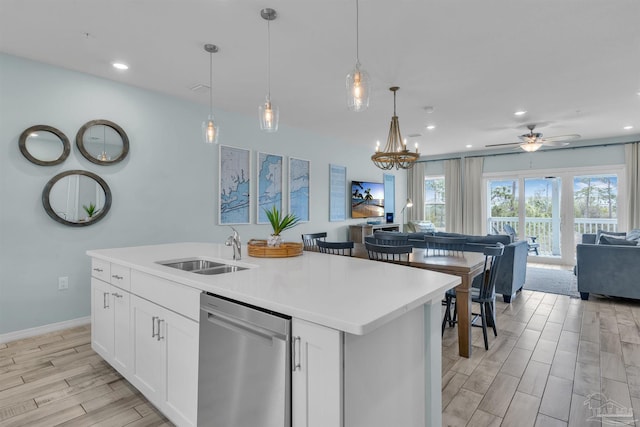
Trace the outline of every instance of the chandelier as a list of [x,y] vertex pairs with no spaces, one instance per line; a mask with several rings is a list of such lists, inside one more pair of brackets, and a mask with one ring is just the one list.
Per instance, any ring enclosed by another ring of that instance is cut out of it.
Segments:
[[411,169],[420,156],[417,144],[415,152],[409,152],[406,146],[406,142],[402,139],[400,130],[398,117],[396,114],[396,93],[400,88],[394,86],[389,89],[393,92],[394,100],[394,113],[392,117],[387,142],[384,151],[380,151],[379,140],[376,147],[376,151],[370,158],[376,166],[384,170],[388,170],[393,168],[400,169]]

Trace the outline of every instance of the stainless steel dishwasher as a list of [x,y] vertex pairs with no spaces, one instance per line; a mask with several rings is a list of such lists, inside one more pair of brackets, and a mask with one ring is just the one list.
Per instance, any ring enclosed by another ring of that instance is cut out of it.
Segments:
[[236,301],[204,292],[201,296],[198,404],[198,427],[291,427],[291,345],[290,340],[291,318]]

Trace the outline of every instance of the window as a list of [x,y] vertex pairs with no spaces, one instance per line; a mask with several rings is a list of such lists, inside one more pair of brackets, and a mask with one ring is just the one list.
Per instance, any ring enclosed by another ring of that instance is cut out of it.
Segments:
[[432,222],[438,230],[445,230],[445,185],[444,176],[438,176],[436,177],[425,177],[425,195],[424,216],[425,220]]
[[595,175],[575,176],[573,184],[574,186],[574,230],[577,236],[581,236],[584,233],[595,233],[600,229],[610,231],[617,231],[617,205],[618,183],[617,175],[611,174],[605,175]]

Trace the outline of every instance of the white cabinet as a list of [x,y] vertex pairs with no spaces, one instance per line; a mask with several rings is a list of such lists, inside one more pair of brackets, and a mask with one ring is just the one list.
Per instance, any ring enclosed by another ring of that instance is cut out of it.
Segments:
[[92,348],[106,360],[114,366],[123,376],[128,372],[131,358],[129,330],[129,303],[130,293],[94,277],[91,280],[92,328]]
[[292,411],[293,427],[342,427],[343,378],[342,365],[343,358],[342,333],[336,330],[294,318],[292,322],[292,329],[294,352],[292,380]]
[[[353,335],[297,319],[292,322],[293,348],[292,399],[293,427],[385,427],[394,425],[403,426],[441,426],[441,400],[437,399],[437,415],[430,414],[428,420],[425,405],[427,387],[440,393],[440,339],[439,319],[440,307],[438,299],[428,311],[423,307],[418,307],[364,335]],[[434,364],[435,375],[428,377],[425,369],[425,356],[429,360],[434,356],[439,362]],[[425,338],[428,332],[437,345],[431,350],[425,347]],[[434,313],[433,318],[426,322],[426,313]],[[425,329],[427,323],[432,327],[429,331]]]
[[138,296],[131,295],[131,311],[133,360],[131,381],[141,392],[173,421],[180,426],[195,426],[197,417],[198,364],[199,336],[198,323]]

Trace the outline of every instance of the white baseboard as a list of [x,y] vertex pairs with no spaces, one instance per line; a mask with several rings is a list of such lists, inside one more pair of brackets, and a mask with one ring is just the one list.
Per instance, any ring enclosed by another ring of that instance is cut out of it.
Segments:
[[91,316],[89,316],[79,318],[61,322],[49,324],[41,326],[18,331],[11,332],[0,335],[0,344],[13,341],[27,338],[48,333],[84,325],[88,324],[91,320]]

